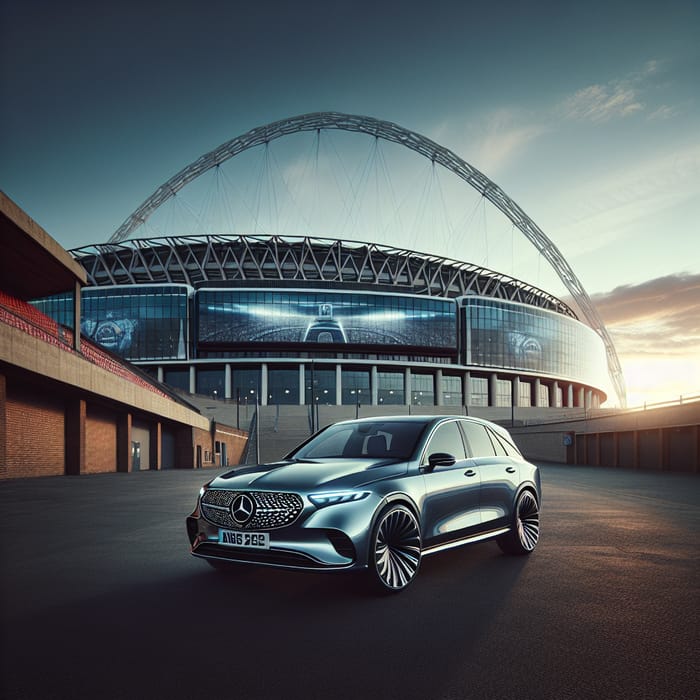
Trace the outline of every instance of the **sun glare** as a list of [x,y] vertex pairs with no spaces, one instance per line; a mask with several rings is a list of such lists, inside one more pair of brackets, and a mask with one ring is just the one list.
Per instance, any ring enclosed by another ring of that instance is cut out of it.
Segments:
[[628,357],[620,358],[627,386],[628,406],[634,407],[669,401],[677,401],[681,398],[700,394],[700,360],[697,356],[677,357],[654,356],[646,357]]

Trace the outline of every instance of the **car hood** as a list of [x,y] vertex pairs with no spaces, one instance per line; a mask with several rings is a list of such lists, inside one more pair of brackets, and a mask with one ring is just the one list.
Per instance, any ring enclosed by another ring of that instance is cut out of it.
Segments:
[[319,489],[328,490],[355,488],[360,487],[381,479],[404,475],[408,469],[405,461],[383,460],[326,459],[324,460],[287,461],[234,469],[216,478],[209,484],[209,488],[288,491],[297,492],[308,492]]

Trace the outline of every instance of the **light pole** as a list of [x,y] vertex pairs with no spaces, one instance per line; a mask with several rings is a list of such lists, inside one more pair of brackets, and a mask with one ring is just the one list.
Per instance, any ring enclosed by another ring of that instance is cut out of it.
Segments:
[[315,367],[313,359],[311,362],[311,390],[310,394],[311,408],[311,434],[315,433],[317,428],[317,423],[315,411],[315,405],[316,403],[314,399],[315,391]]

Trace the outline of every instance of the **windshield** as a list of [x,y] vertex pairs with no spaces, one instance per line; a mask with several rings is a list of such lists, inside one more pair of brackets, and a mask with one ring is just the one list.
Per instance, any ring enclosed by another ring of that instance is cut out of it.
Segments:
[[418,441],[425,427],[425,423],[417,422],[406,422],[378,421],[376,422],[346,423],[332,425],[317,435],[289,456],[298,459],[339,458],[361,458],[408,459],[414,452]]

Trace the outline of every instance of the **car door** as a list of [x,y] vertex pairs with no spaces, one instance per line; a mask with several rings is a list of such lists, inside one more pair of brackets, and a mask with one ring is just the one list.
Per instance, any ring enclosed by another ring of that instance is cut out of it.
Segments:
[[[432,433],[421,456],[421,468],[423,472],[425,487],[425,495],[423,505],[423,543],[426,548],[459,539],[479,529],[481,522],[479,511],[479,488],[480,482],[479,471],[467,457],[464,441],[456,419],[439,424]],[[429,462],[430,454],[441,453],[452,456],[455,461],[451,464],[440,464],[430,467]]]
[[460,423],[466,437],[468,453],[480,473],[480,508],[482,522],[488,530],[510,525],[515,496],[520,480],[518,461],[506,455],[503,448],[490,433],[487,427],[481,423],[462,419]]

